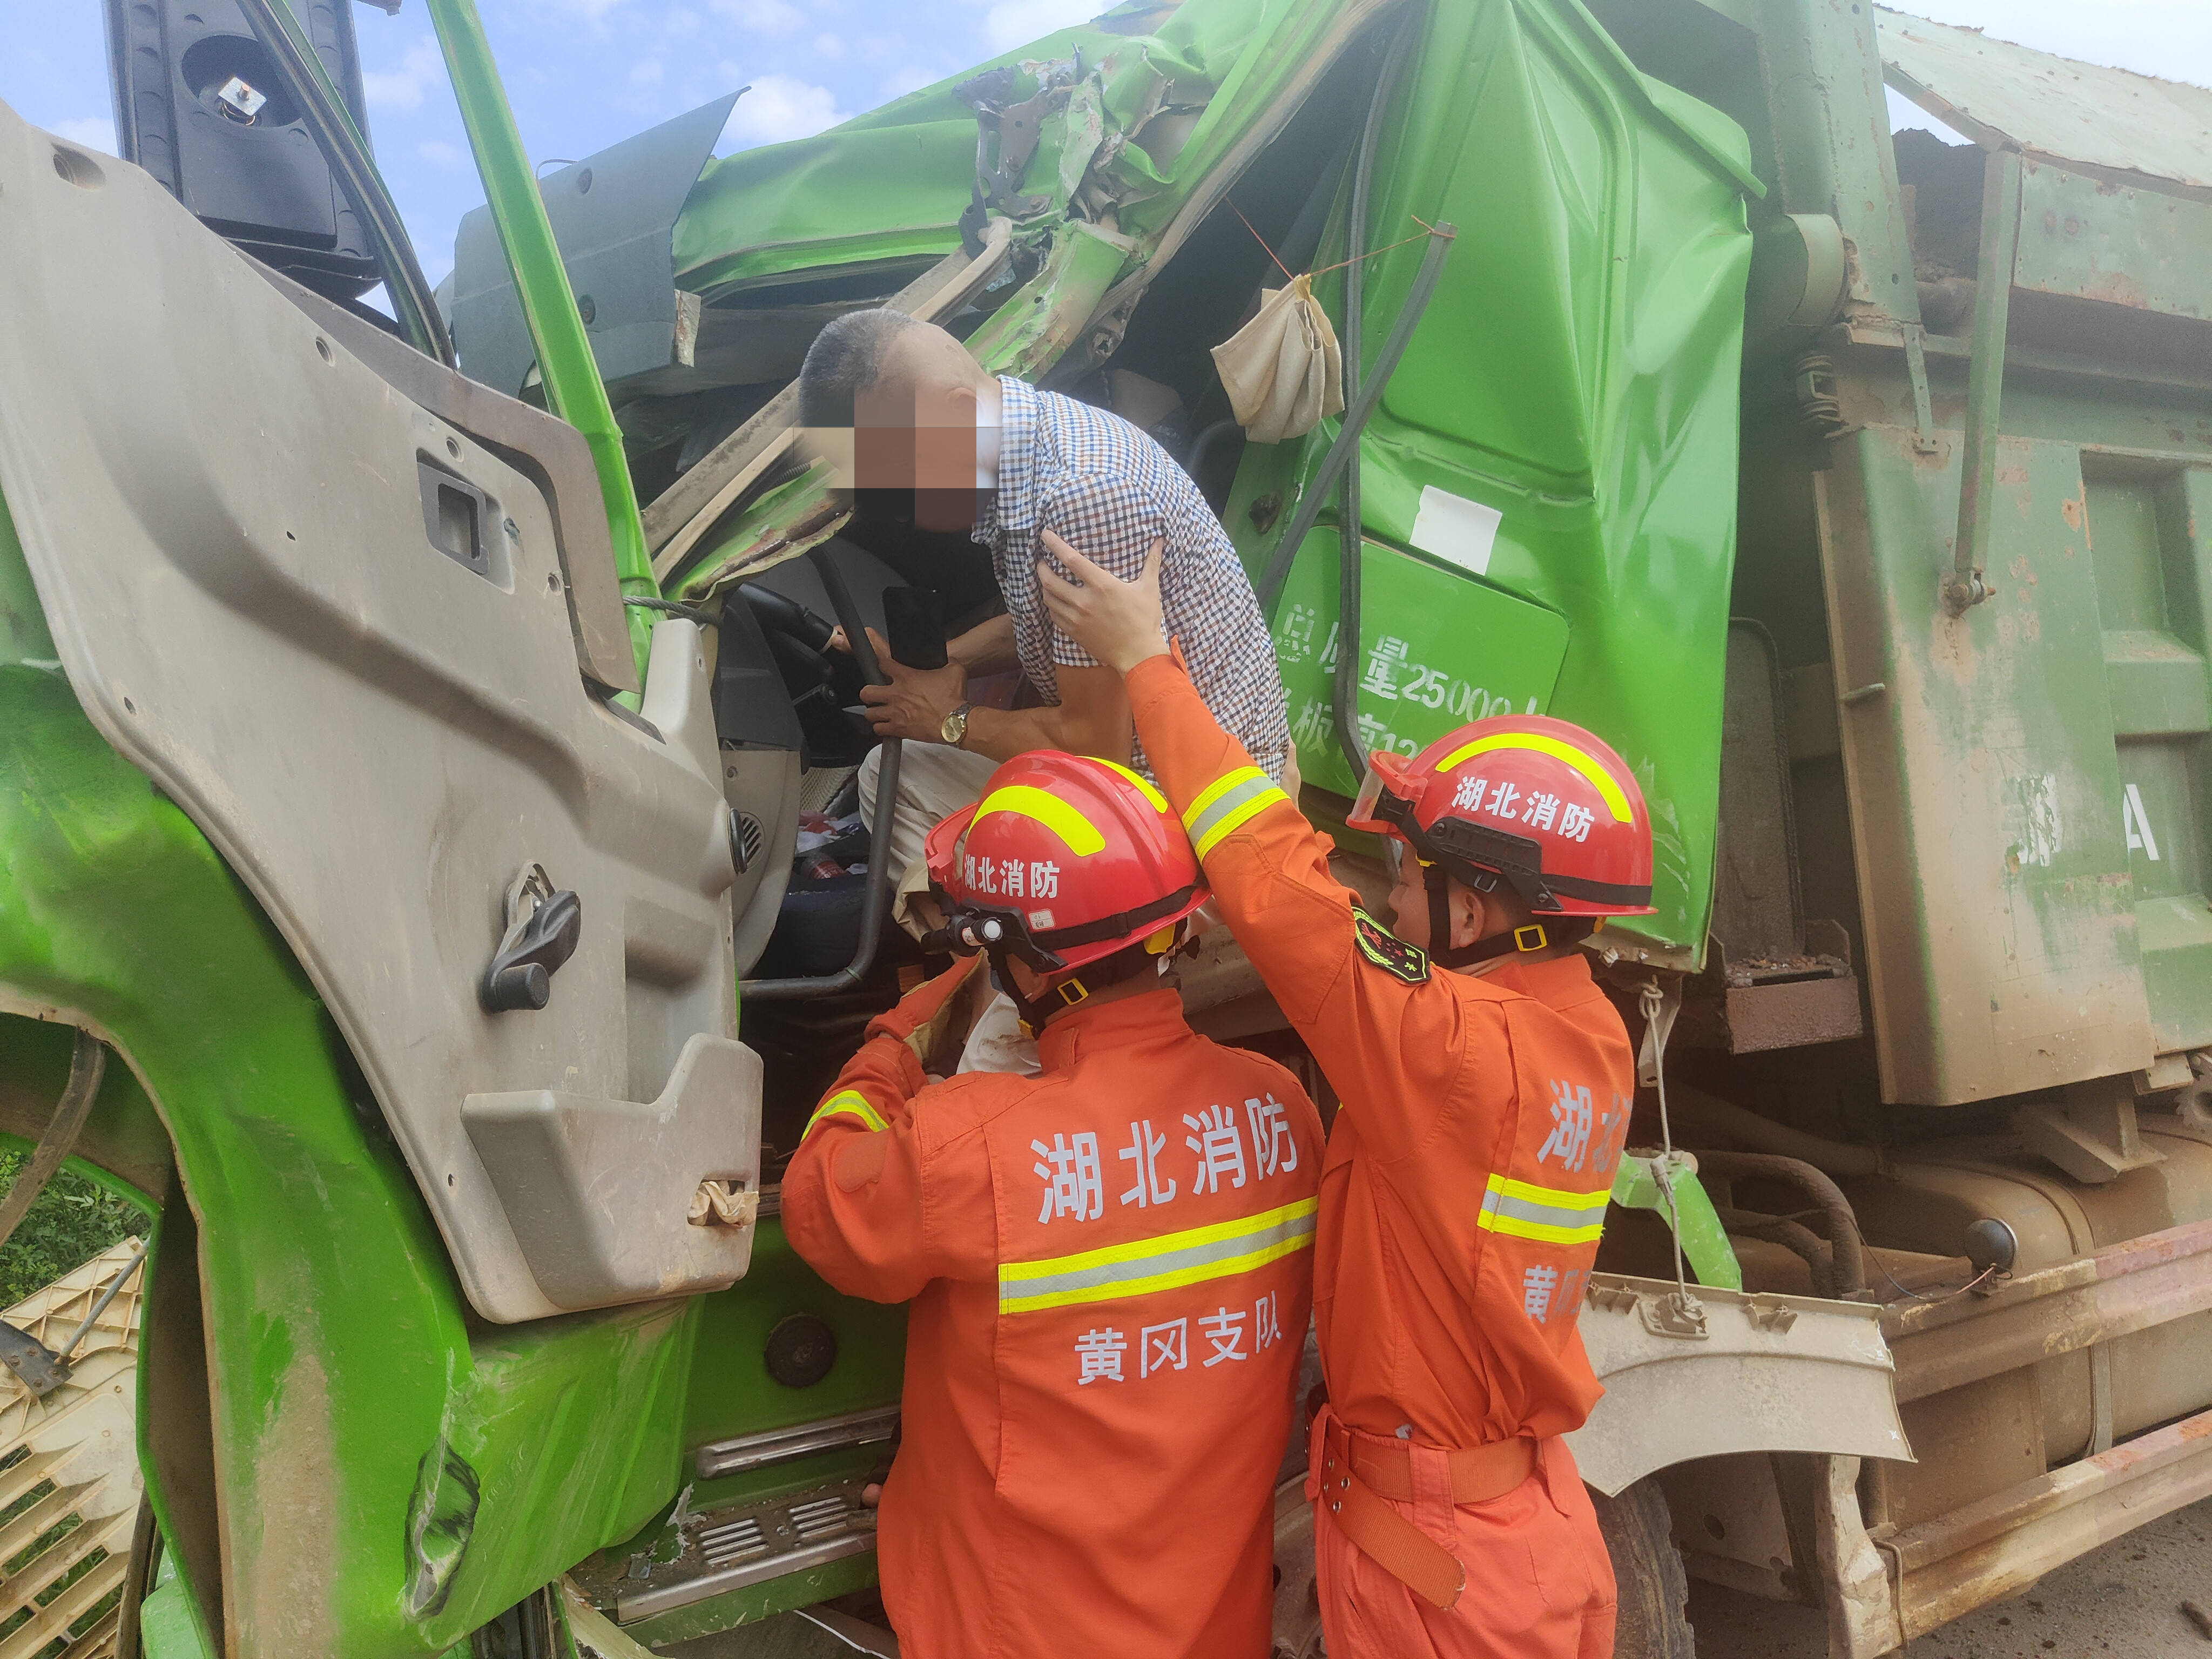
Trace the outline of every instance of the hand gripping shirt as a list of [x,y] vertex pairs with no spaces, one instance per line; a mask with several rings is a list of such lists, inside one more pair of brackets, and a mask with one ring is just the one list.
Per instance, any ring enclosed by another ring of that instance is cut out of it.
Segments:
[[[1049,529],[1118,578],[1129,580],[1140,573],[1152,540],[1164,540],[1160,591],[1168,632],[1179,641],[1194,684],[1221,725],[1237,736],[1269,775],[1279,781],[1289,750],[1285,697],[1264,613],[1227,534],[1191,477],[1147,434],[1109,412],[1003,376],[998,489],[973,538],[990,546],[1024,675],[1048,704],[1058,704],[1057,668],[1096,666],[1095,659],[1055,629],[1043,604],[1035,565],[1045,554],[1040,535]],[[1139,743],[1132,765],[1149,778],[1150,768]]]
[[782,1185],[783,1222],[794,1249],[839,1291],[880,1301],[910,1300],[902,1441],[879,1507],[879,1565],[886,1608],[911,1658],[1266,1659],[1271,1636],[1273,1480],[1291,1428],[1293,1386],[1308,1315],[1321,1142],[1318,1115],[1288,1072],[1266,1058],[1218,1046],[1190,1031],[1171,989],[1072,1011],[1044,1028],[1037,1077],[975,1073],[926,1084],[910,1036],[935,1017],[968,970],[965,965],[921,988],[879,1020],[811,1121]]
[[1342,1098],[1324,1161],[1315,1307],[1322,1362],[1334,1408],[1354,1428],[1387,1437],[1408,1422],[1418,1437],[1441,1447],[1471,1447],[1524,1435],[1543,1439],[1578,1427],[1601,1393],[1575,1328],[1632,1103],[1632,1055],[1624,1025],[1581,957],[1502,966],[1480,977],[1437,969],[1363,911],[1327,867],[1330,845],[1212,718],[1176,665],[1156,657],[1126,677],[1135,725],[1199,854],[1224,920]]

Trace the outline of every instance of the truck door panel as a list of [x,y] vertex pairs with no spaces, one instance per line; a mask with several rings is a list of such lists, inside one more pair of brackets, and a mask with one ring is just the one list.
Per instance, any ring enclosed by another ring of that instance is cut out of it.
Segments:
[[[680,1198],[709,1178],[738,1191],[757,1183],[757,1069],[733,1041],[730,830],[708,696],[711,663],[697,626],[672,617],[658,628],[641,718],[608,702],[578,672],[595,659],[544,485],[477,437],[403,394],[133,167],[73,149],[0,108],[0,475],[67,678],[95,726],[194,818],[284,935],[363,1066],[477,1311],[499,1322],[729,1284],[744,1272],[750,1225],[690,1225]],[[551,973],[544,1009],[486,1012],[477,990],[506,926],[505,896],[533,865],[581,907],[574,953]],[[550,1097],[538,1148],[570,1184],[500,1181],[462,1121],[468,1097]],[[612,1203],[622,1249],[584,1263],[536,1260],[520,1236],[557,1232],[531,1205]],[[472,562],[441,551],[425,513],[424,479],[453,480],[451,535],[476,538]],[[665,1133],[639,1132],[690,1051],[685,1077],[722,1079],[714,1099],[686,1098]]]

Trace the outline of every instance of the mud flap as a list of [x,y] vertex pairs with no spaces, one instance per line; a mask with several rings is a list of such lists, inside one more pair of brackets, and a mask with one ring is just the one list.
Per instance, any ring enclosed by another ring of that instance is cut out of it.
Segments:
[[1876,1305],[1698,1286],[1692,1293],[1705,1316],[1698,1329],[1668,1314],[1678,1290],[1671,1282],[1602,1273],[1592,1275],[1579,1320],[1579,1333],[1604,1394],[1584,1425],[1566,1437],[1585,1482],[1612,1497],[1646,1474],[1689,1460],[1737,1452],[1795,1451],[1913,1461],[1895,1402],[1895,1365],[1880,1329],[1881,1310]]

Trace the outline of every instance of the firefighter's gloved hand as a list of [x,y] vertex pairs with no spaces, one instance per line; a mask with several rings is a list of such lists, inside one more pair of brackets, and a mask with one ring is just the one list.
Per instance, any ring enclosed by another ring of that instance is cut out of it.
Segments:
[[866,1039],[888,1036],[903,1042],[924,1066],[939,1048],[962,1041],[973,1021],[978,1004],[977,996],[961,994],[978,983],[988,985],[988,977],[978,973],[986,959],[980,954],[957,960],[952,968],[911,990],[893,1009],[874,1018],[866,1029]]

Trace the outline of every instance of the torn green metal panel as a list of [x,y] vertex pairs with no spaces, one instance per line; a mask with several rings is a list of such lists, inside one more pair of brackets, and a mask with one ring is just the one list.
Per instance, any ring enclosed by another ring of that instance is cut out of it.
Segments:
[[1677,1234],[1685,1261],[1699,1284],[1738,1291],[1743,1288],[1741,1267],[1715,1208],[1692,1163],[1685,1154],[1674,1154],[1671,1164],[1665,1156],[1625,1153],[1617,1164],[1610,1202],[1621,1207],[1652,1211]]
[[1018,289],[967,340],[968,347],[983,366],[1024,379],[1032,379],[1054,364],[1073,343],[1128,255],[1130,240],[1088,223],[1069,224],[1056,240],[1045,266],[1030,283]]
[[[1378,157],[1372,240],[1387,244],[1420,220],[1470,227],[1363,438],[1362,528],[1375,541],[1425,554],[1443,574],[1414,611],[1382,593],[1364,611],[1362,682],[1392,671],[1373,657],[1381,643],[1431,631],[1440,606],[1459,636],[1443,667],[1454,683],[1492,687],[1492,665],[1518,663],[1540,629],[1565,619],[1565,653],[1540,710],[1589,726],[1620,750],[1642,781],[1654,819],[1656,916],[1630,920],[1620,933],[1698,959],[1710,908],[1728,598],[1733,565],[1742,295],[1751,248],[1738,178],[1623,88],[1626,67],[1542,6],[1498,3],[1435,14]],[[1278,520],[1253,510],[1269,496],[1287,507],[1334,437],[1331,421],[1286,457],[1253,446],[1225,516],[1249,570],[1258,568]],[[1369,266],[1364,332],[1376,341],[1405,301],[1420,256],[1417,245],[1382,255]],[[1323,708],[1300,744],[1300,767],[1318,781],[1341,774]],[[1362,731],[1406,732],[1364,703]],[[1319,263],[1343,258],[1342,208]],[[1343,302],[1340,276],[1316,285],[1334,311]],[[1336,538],[1312,540],[1295,568],[1304,571]],[[1334,595],[1312,571],[1292,578]],[[1462,528],[1431,529],[1427,511]]]
[[[808,269],[938,258],[958,245],[957,222],[970,201],[977,152],[977,118],[954,88],[994,67],[1013,71],[1010,101],[1037,91],[1037,67],[1080,58],[1084,103],[1098,111],[1100,127],[1054,114],[1022,174],[1022,190],[1048,197],[1036,216],[1037,232],[1058,226],[1085,163],[1105,155],[1100,181],[1125,202],[1120,228],[1142,240],[1155,235],[1259,112],[1308,67],[1315,45],[1343,13],[1375,12],[1376,5],[1307,0],[1276,9],[1255,0],[1187,0],[1148,35],[1123,33],[1126,21],[1158,15],[1125,8],[1089,26],[1060,31],[812,138],[738,153],[708,167],[676,229],[677,268],[683,285],[709,296]],[[1170,89],[1205,108],[1171,160],[1146,153],[1141,128]]]
[[[1145,258],[1214,170],[1252,136],[1255,125],[1360,25],[1386,10],[1373,0],[1301,0],[1277,8],[1252,0],[1189,0],[1170,9],[1127,4],[1084,26],[1060,31],[811,138],[741,152],[709,164],[687,204],[674,242],[680,282],[709,297],[824,266],[847,272],[896,261],[918,263],[951,252],[975,174],[978,124],[955,89],[995,68],[1013,71],[1010,101],[1033,94],[1047,66],[1073,62],[1081,70],[1066,109],[1045,115],[1019,188],[1044,198],[1024,234],[1057,225],[1079,185],[1088,179]],[[1556,9],[1609,64],[1612,89],[1756,192],[1741,135],[1718,113],[1639,75],[1572,6]],[[1194,109],[1194,124],[1172,118]]]

